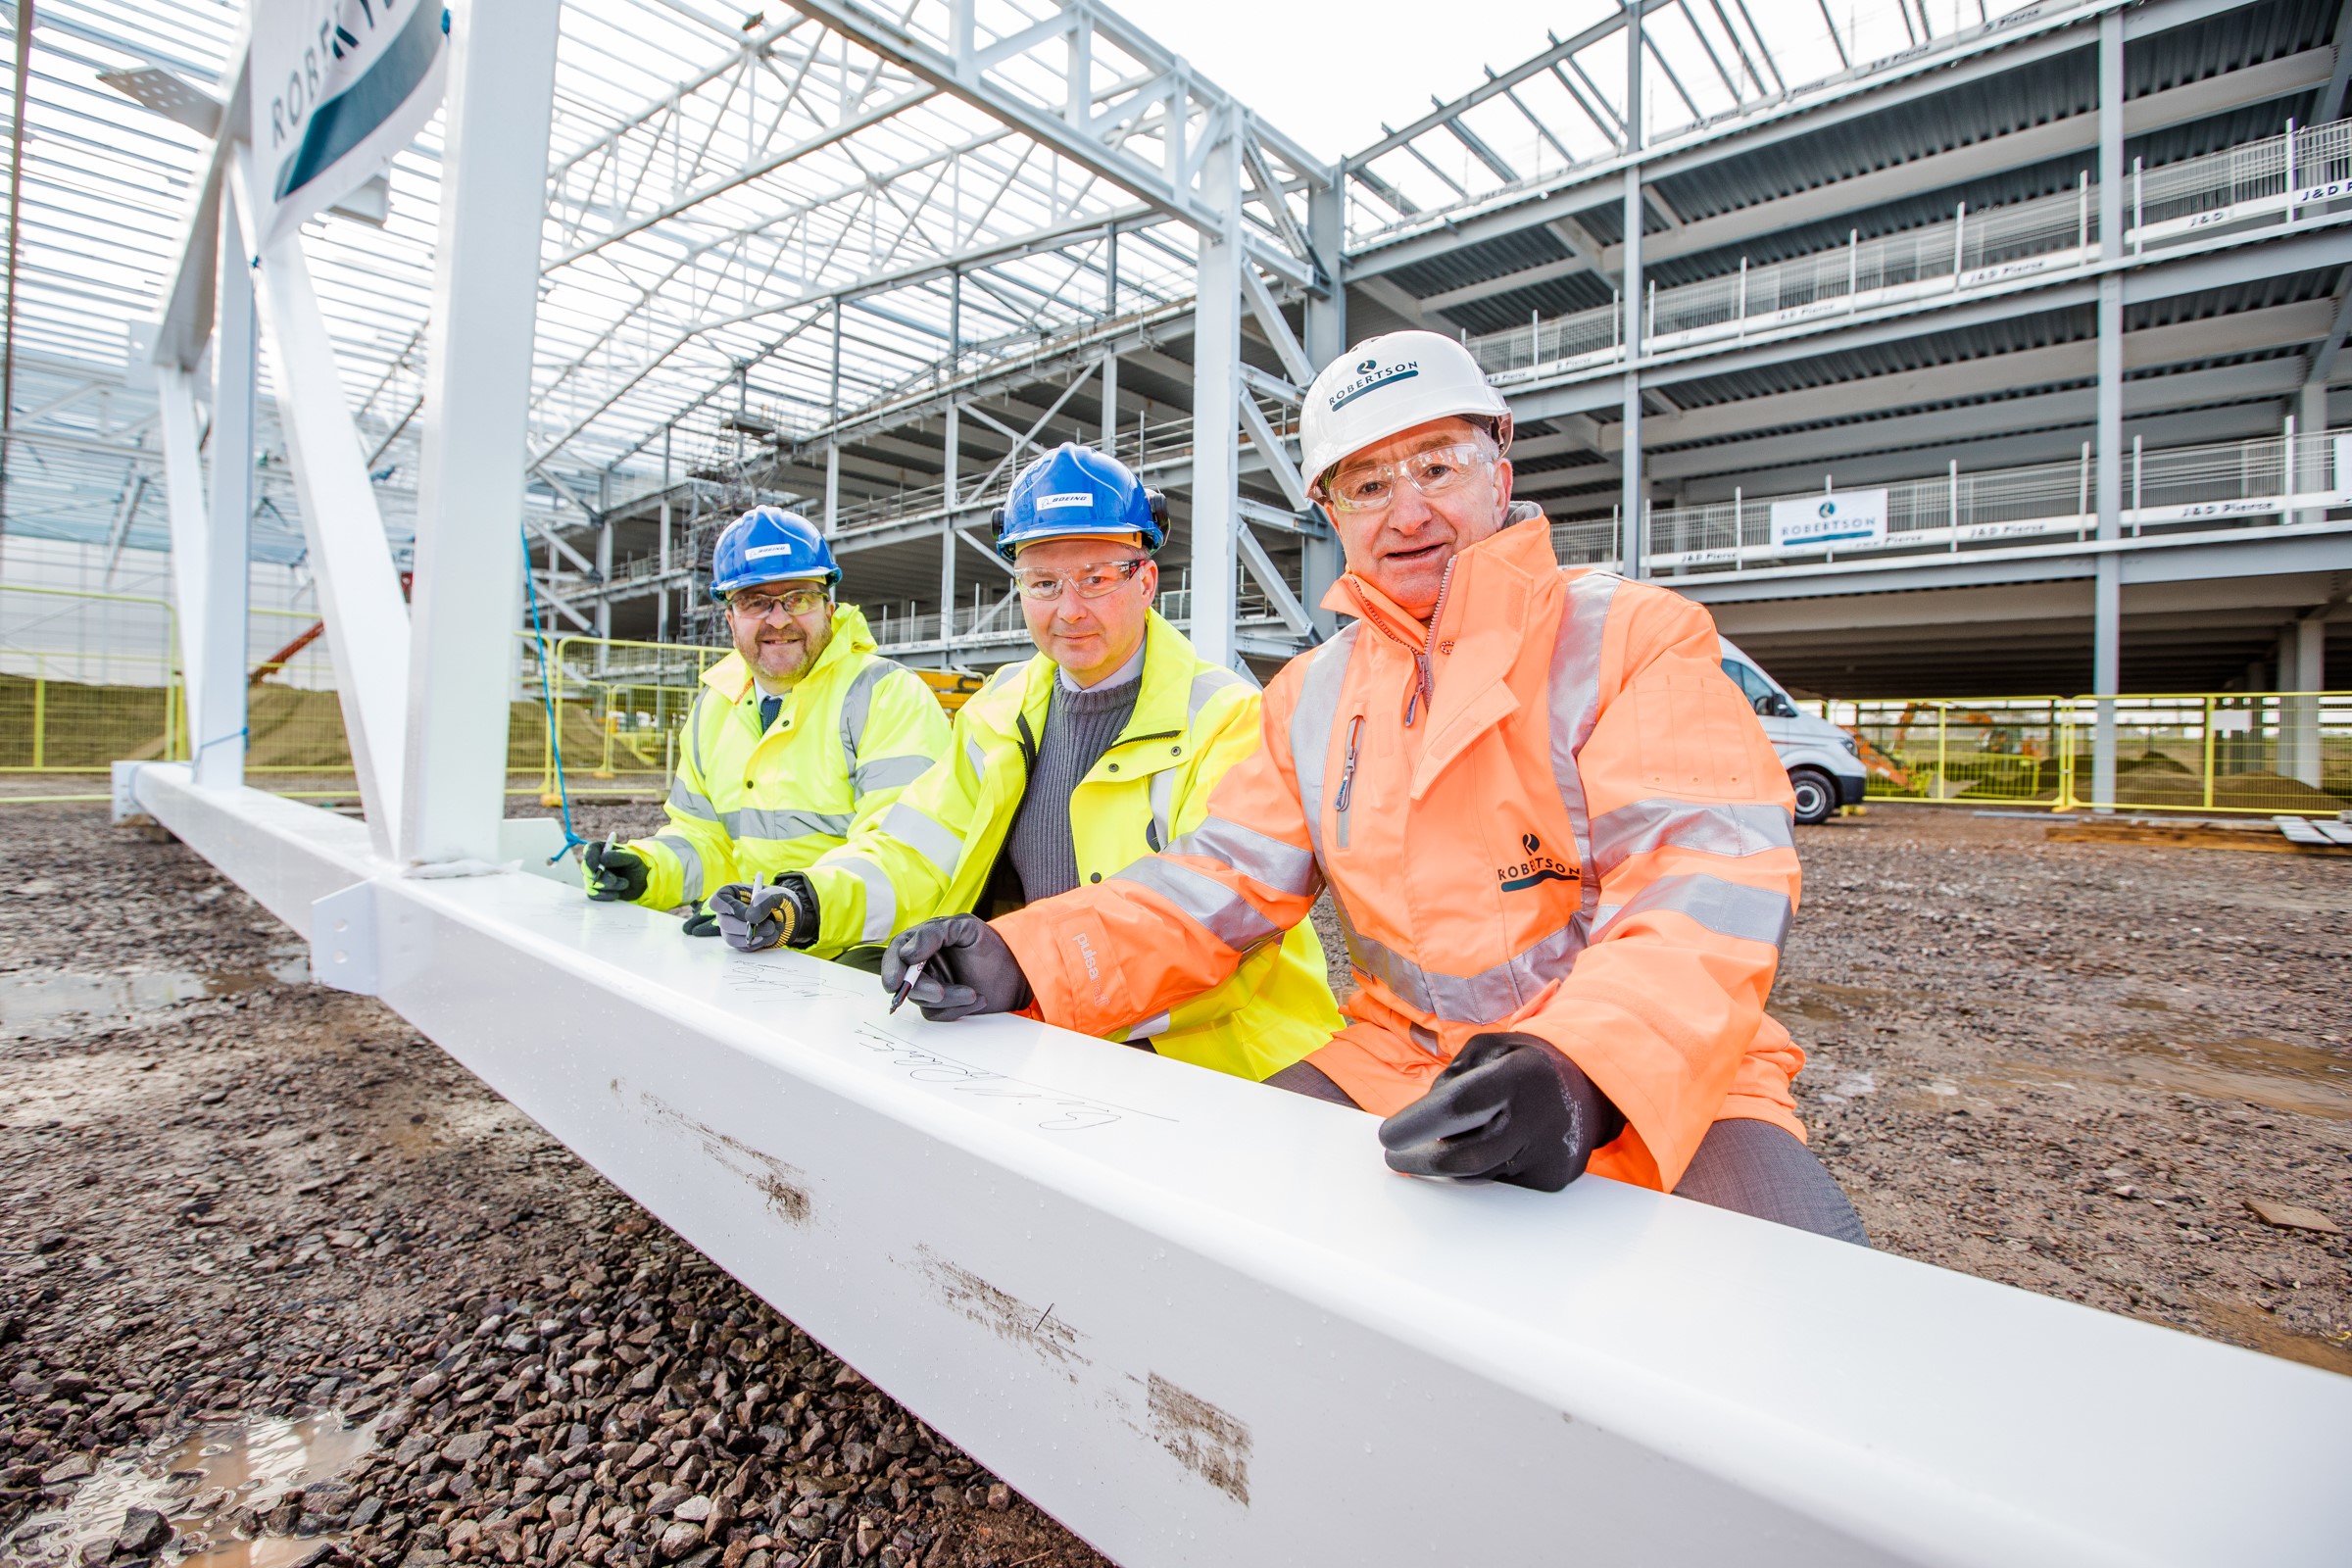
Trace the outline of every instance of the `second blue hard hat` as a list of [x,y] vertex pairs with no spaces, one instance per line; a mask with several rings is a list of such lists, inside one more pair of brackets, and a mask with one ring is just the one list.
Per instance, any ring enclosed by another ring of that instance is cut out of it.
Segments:
[[1136,533],[1147,551],[1155,553],[1165,541],[1167,506],[1163,493],[1147,487],[1118,459],[1074,443],[1064,443],[1031,463],[1014,480],[1004,505],[993,513],[997,552],[1009,564],[1021,546],[1050,538]]
[[722,601],[741,588],[770,581],[822,578],[829,589],[840,582],[842,573],[821,532],[804,516],[777,507],[761,506],[745,513],[723,530],[713,548],[710,580],[711,597]]

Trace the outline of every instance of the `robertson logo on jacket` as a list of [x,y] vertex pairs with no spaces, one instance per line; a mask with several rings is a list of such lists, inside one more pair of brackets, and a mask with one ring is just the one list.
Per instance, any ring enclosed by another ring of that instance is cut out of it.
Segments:
[[1520,891],[1535,887],[1545,881],[1576,882],[1581,881],[1581,868],[1569,865],[1542,851],[1541,841],[1533,832],[1522,834],[1520,841],[1528,858],[1520,862],[1498,867],[1496,873],[1501,891]]

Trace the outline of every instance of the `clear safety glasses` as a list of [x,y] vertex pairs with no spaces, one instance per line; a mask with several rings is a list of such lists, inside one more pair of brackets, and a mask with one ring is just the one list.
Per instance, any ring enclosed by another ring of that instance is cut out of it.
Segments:
[[729,600],[730,608],[750,619],[760,620],[767,618],[779,608],[794,618],[810,614],[829,602],[825,590],[812,587],[800,587],[775,594],[749,590],[738,593]]
[[1424,497],[1436,499],[1457,489],[1468,480],[1490,469],[1494,460],[1488,448],[1479,442],[1464,442],[1421,451],[1396,463],[1369,464],[1341,468],[1325,486],[1326,496],[1339,512],[1354,514],[1376,513],[1387,509],[1395,499],[1400,481],[1408,483]]
[[1146,563],[1138,559],[1088,564],[1065,571],[1054,571],[1044,568],[1016,568],[1014,575],[1021,594],[1028,600],[1046,602],[1057,600],[1067,588],[1082,599],[1099,599],[1114,592],[1127,583]]

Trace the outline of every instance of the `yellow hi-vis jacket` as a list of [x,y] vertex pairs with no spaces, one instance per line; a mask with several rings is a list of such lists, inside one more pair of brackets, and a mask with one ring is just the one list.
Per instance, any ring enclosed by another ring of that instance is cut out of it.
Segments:
[[626,846],[648,862],[648,889],[636,902],[658,909],[702,902],[723,885],[804,868],[847,839],[856,823],[882,810],[949,749],[949,720],[928,687],[914,673],[879,656],[866,620],[855,606],[835,609],[831,639],[811,669],[786,696],[773,724],[761,731],[759,691],[741,655],[731,653],[705,673],[682,733],[666,807],[668,825],[661,835]]
[[[973,910],[988,885],[1028,783],[1029,767],[1057,681],[1056,666],[1043,654],[1002,669],[956,713],[953,752],[806,872],[819,896],[820,933],[814,952],[828,956],[860,944],[878,944],[928,917]],[[1181,634],[1154,612],[1149,618],[1140,692],[1127,726],[1070,795],[1068,813],[1081,883],[1100,882],[1171,843],[1205,818],[1211,787],[1260,745],[1259,693],[1238,674],[1202,660]],[[1328,981],[1324,954],[1309,921],[1302,920],[1278,938],[1263,941],[1221,985],[1113,1037],[1199,1065],[1260,1081],[1328,1042],[1342,1026]]]

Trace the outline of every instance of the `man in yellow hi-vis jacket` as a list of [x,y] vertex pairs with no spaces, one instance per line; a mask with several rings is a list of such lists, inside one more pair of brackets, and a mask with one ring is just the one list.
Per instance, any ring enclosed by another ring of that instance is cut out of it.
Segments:
[[[925,918],[956,913],[993,915],[1112,875],[1201,824],[1212,785],[1259,746],[1259,692],[1240,675],[1202,660],[1176,629],[1151,610],[1157,574],[1149,553],[1164,538],[1164,504],[1112,458],[1067,445],[1036,462],[1017,479],[998,519],[999,551],[1012,563],[1038,656],[1001,670],[957,714],[951,753],[840,847],[735,911],[716,904],[728,938],[748,947],[787,944],[824,954],[882,942]],[[1320,944],[1305,921],[1257,946],[1224,984],[1119,1034],[1124,1043],[1249,1079],[1275,1081],[1339,1026]]]
[[[723,532],[713,551],[712,592],[725,601],[735,651],[706,672],[680,738],[664,831],[650,839],[588,847],[582,860],[591,898],[631,901],[657,908],[702,903],[727,883],[804,868],[888,806],[948,748],[947,717],[921,678],[881,657],[860,611],[832,603],[840,572],[819,531],[796,514],[765,506],[745,514]],[[687,921],[691,935],[720,935],[715,916],[704,909]]]

